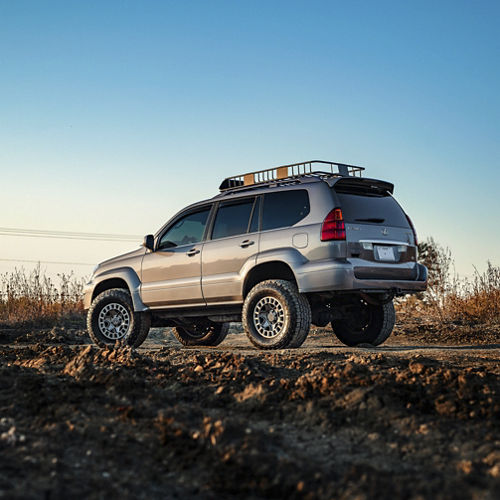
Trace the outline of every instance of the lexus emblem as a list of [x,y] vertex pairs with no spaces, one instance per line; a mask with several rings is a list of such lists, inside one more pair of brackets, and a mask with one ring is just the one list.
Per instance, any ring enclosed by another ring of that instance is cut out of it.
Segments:
[[388,229],[386,228],[385,228],[381,231],[384,236],[387,236],[389,233]]

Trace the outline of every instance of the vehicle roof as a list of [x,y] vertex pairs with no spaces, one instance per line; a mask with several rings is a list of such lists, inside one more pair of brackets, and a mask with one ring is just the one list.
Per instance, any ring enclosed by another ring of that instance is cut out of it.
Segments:
[[290,180],[274,181],[268,183],[243,187],[232,190],[224,191],[210,198],[202,200],[185,207],[182,211],[216,201],[228,200],[268,193],[270,189],[298,189],[305,187],[314,187],[314,185],[323,185],[324,183],[331,187],[340,182],[343,184],[352,184],[375,185],[380,188],[384,188],[392,194],[394,187],[392,183],[378,179],[354,177],[349,176],[343,177],[334,177],[324,178],[313,176]]
[[368,187],[373,186],[384,189],[392,194],[394,187],[392,183],[376,179],[347,176],[343,177],[331,177],[306,176],[293,179],[278,180],[267,183],[242,187],[232,190],[224,191],[210,198],[193,203],[181,209],[171,218],[155,233],[155,237],[174,219],[184,212],[202,206],[220,201],[228,201],[236,199],[268,193],[270,189],[288,190],[291,189],[312,189],[316,186],[321,187],[325,184],[330,188],[340,182],[344,184],[362,184]]

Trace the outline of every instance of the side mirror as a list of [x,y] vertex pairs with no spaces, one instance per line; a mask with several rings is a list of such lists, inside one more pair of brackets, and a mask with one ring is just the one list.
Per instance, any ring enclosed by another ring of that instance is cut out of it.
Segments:
[[153,251],[154,249],[154,236],[151,234],[149,234],[144,237],[143,246],[147,249]]

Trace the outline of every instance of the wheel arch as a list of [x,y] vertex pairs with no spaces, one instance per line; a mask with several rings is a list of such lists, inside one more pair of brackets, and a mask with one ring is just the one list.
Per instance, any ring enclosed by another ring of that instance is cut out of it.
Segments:
[[130,292],[130,288],[125,280],[121,278],[110,278],[99,282],[94,289],[91,297],[92,301],[101,293],[107,290],[115,288],[125,289]]
[[94,288],[92,294],[92,301],[101,293],[109,289],[116,288],[121,288],[125,289],[130,293],[133,303],[134,311],[141,312],[148,310],[148,308],[142,301],[140,294],[141,282],[137,274],[134,269],[127,267],[106,271],[94,278]]
[[263,281],[271,279],[281,279],[289,281],[297,285],[297,280],[291,266],[287,263],[280,260],[271,260],[255,265],[246,275],[243,287],[243,298],[245,298],[252,288],[257,284]]

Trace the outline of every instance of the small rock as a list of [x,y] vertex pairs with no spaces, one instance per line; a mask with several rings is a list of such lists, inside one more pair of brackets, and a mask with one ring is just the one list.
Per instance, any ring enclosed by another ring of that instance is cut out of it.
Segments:
[[4,432],[0,435],[0,439],[9,445],[15,445],[17,441],[18,438],[16,434],[16,427],[12,426],[8,431]]
[[465,474],[468,475],[472,472],[472,462],[469,460],[462,460],[457,464],[457,468]]
[[495,478],[499,478],[500,476],[500,463],[498,463],[491,468],[489,469],[488,474],[493,477]]
[[496,464],[500,464],[500,450],[492,450],[483,460],[483,462],[491,466],[495,465]]
[[409,365],[409,370],[414,374],[420,374],[424,372],[425,368],[425,367],[422,363],[416,362],[411,362]]

